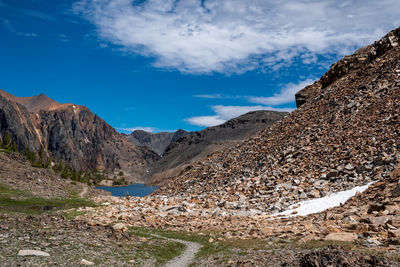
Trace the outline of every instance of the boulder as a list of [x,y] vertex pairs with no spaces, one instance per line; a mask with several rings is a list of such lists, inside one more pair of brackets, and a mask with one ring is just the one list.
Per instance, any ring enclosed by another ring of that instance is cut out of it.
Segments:
[[127,229],[127,228],[126,224],[122,223],[118,223],[114,225],[113,224],[113,229],[116,231],[126,231]]
[[325,238],[326,241],[339,241],[348,242],[352,242],[358,239],[358,238],[357,234],[353,233],[343,232],[339,232],[337,233],[332,233],[328,234]]

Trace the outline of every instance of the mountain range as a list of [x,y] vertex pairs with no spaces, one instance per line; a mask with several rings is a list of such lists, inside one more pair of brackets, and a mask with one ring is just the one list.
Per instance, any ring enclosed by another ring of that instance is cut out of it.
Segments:
[[199,161],[216,152],[233,147],[250,138],[256,135],[262,130],[272,125],[286,116],[288,113],[284,112],[268,111],[253,111],[230,120],[220,125],[209,127],[203,130],[195,132],[187,133],[176,141],[169,144],[161,158],[152,164],[149,171],[146,176],[148,181],[154,183],[159,183],[168,182],[169,178],[176,175],[187,166],[197,161]]
[[127,183],[137,182],[158,183],[163,182],[178,172],[187,164],[201,159],[218,150],[230,147],[257,134],[260,130],[269,126],[286,115],[286,113],[263,111],[249,113],[218,126],[208,128],[198,132],[189,132],[182,130],[171,132],[151,133],[143,131],[135,131],[128,135],[119,133],[98,116],[93,113],[86,107],[69,103],[63,104],[56,101],[43,94],[30,97],[18,97],[0,89],[0,133],[3,137],[7,131],[20,150],[27,148],[32,151],[38,152],[41,146],[54,163],[61,162],[78,171],[102,171],[107,185],[113,180],[121,178],[119,173],[123,173],[123,177]]
[[174,132],[163,132],[155,133],[147,132],[143,130],[135,130],[130,134],[125,136],[129,141],[137,146],[146,147],[152,150],[161,156],[163,154],[170,144],[175,142],[182,137],[190,133],[184,130],[180,129]]

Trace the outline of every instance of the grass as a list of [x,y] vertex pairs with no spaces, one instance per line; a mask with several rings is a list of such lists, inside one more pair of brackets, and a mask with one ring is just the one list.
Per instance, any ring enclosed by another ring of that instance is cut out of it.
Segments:
[[85,206],[96,206],[92,201],[74,196],[67,198],[59,198],[49,199],[33,196],[29,193],[20,190],[16,190],[4,185],[0,184],[0,212],[9,213],[19,213],[31,215],[40,214],[46,212],[57,210],[69,209],[74,208]]
[[[217,257],[221,260],[217,263],[227,262],[233,255],[247,255],[250,250],[277,250],[287,248],[287,249],[310,250],[317,250],[329,247],[340,247],[346,250],[357,251],[373,255],[392,258],[400,262],[400,254],[396,253],[389,254],[385,253],[379,253],[374,250],[366,249],[360,244],[352,242],[327,241],[319,240],[313,240],[306,242],[301,242],[298,240],[278,240],[271,242],[267,240],[257,239],[240,239],[218,240],[219,233],[192,233],[180,231],[173,231],[161,229],[135,228],[131,228],[130,231],[138,236],[149,236],[149,234],[156,234],[163,237],[183,240],[198,243],[203,246],[197,254],[196,259],[207,258],[218,255],[223,257]],[[213,242],[209,242],[209,238],[214,238]]]
[[171,241],[156,237],[151,235],[153,232],[148,229],[144,228],[130,228],[128,233],[141,237],[145,237],[148,241],[138,245],[137,248],[136,260],[142,260],[154,259],[157,266],[162,266],[170,260],[182,254],[186,247],[187,246],[178,242]]
[[[237,239],[233,240],[217,240],[218,236],[218,233],[191,233],[180,231],[174,231],[157,229],[139,228],[131,228],[130,232],[138,236],[142,236],[146,237],[150,234],[156,234],[163,237],[182,240],[192,242],[198,243],[202,245],[202,247],[196,255],[196,258],[204,258],[221,253],[228,254],[233,253],[233,249],[264,249],[268,241],[257,239],[249,239],[241,240]],[[212,238],[214,242],[209,242],[210,238]]]

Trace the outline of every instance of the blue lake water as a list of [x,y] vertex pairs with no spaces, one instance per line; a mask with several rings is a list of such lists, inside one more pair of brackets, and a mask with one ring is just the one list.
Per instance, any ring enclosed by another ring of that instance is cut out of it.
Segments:
[[96,187],[96,188],[111,192],[113,196],[123,197],[127,195],[141,197],[143,197],[151,193],[157,189],[159,187],[155,186],[149,186],[142,184],[131,184],[133,185],[115,187],[99,186]]

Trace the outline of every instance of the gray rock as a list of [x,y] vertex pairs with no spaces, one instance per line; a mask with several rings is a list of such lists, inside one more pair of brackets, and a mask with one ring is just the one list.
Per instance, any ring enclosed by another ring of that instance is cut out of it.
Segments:
[[80,263],[82,265],[94,265],[94,263],[84,259],[82,259]]
[[18,256],[40,256],[49,257],[50,255],[49,253],[37,250],[21,250],[18,252]]

